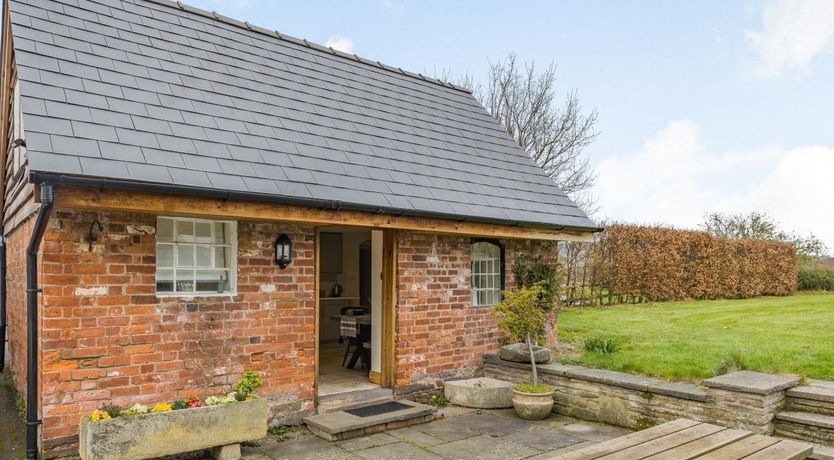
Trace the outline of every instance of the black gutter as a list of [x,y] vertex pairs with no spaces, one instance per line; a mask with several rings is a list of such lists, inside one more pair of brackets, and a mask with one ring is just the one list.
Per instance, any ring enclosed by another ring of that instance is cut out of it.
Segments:
[[52,211],[53,201],[53,192],[52,185],[48,183],[41,183],[40,188],[41,204],[27,250],[27,368],[26,423],[27,427],[26,436],[26,447],[27,459],[36,460],[38,455],[38,425],[42,422],[38,417],[38,295],[41,291],[38,287],[38,255],[41,242]]
[[[144,192],[193,195],[231,200],[229,199],[256,201],[333,210],[341,209],[399,216],[427,217],[454,220],[460,220],[461,216],[456,214],[395,208],[384,206],[376,206],[338,201],[265,194],[251,192],[227,191],[209,188],[121,180],[32,172],[29,179],[33,181],[56,183],[104,189],[119,189]],[[523,222],[509,219],[465,217],[465,221],[515,226],[523,225],[558,231],[599,232],[604,229],[600,227],[582,227],[562,226],[541,222]]]
[[0,372],[5,371],[6,347],[7,315],[6,290],[6,274],[7,270],[6,245],[6,241],[4,236],[0,233]]

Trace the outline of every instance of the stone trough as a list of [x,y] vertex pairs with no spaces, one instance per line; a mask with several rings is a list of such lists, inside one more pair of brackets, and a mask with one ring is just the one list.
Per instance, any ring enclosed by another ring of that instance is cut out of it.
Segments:
[[496,409],[513,407],[513,383],[491,378],[481,377],[472,379],[449,381],[445,382],[444,389],[444,395],[451,403],[459,406],[482,409]]
[[217,459],[232,460],[240,458],[240,443],[266,437],[269,406],[265,400],[255,399],[249,401],[166,412],[142,414],[92,422],[86,417],[81,420],[79,438],[79,453],[82,460],[136,460],[153,458],[205,449],[212,449],[212,456]]

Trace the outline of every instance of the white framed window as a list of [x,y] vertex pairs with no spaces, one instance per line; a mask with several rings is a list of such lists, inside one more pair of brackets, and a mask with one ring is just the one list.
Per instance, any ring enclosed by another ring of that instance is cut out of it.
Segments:
[[503,287],[503,250],[499,245],[488,241],[478,241],[471,244],[471,261],[472,307],[479,307],[492,306],[501,301],[501,291]]
[[235,221],[226,221],[171,217],[158,217],[156,235],[156,290],[158,294],[183,295],[227,294],[235,292],[237,243],[237,228]]

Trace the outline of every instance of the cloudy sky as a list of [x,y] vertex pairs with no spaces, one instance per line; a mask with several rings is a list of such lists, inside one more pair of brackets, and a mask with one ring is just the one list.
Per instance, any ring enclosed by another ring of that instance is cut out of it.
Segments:
[[556,62],[561,91],[577,90],[585,107],[598,109],[600,136],[588,150],[599,175],[595,193],[601,208],[598,217],[695,227],[707,211],[742,212],[767,211],[792,231],[817,233],[834,250],[834,0],[653,1],[570,2],[525,1],[522,8],[505,1],[410,1],[394,0],[291,2],[268,0],[189,0],[191,4],[417,72],[433,73],[446,69],[479,77],[485,75],[488,63],[515,51],[523,61]]

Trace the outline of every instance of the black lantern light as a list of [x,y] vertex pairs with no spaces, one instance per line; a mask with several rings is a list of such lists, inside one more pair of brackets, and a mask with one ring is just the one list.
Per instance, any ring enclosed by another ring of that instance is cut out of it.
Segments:
[[282,269],[286,268],[291,262],[292,258],[292,242],[286,234],[281,234],[276,241],[276,261],[279,267]]

